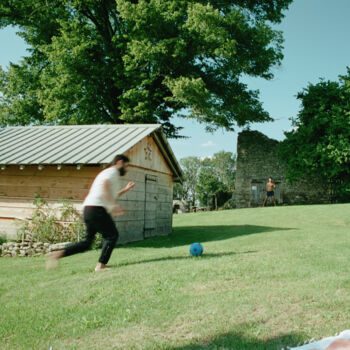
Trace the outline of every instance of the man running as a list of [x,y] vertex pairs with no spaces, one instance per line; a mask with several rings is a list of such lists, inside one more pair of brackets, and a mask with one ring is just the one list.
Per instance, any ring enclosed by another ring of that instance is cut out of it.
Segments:
[[271,197],[274,203],[274,206],[276,206],[276,202],[274,194],[274,190],[276,187],[274,183],[273,182],[271,177],[269,177],[269,179],[266,185],[266,196],[263,205],[264,208],[269,197]]
[[103,237],[102,250],[95,272],[110,268],[105,265],[109,260],[114,247],[118,238],[118,232],[112,217],[112,215],[119,216],[124,214],[115,200],[136,186],[134,182],[129,182],[122,190],[120,184],[120,177],[126,174],[129,161],[128,157],[124,155],[117,155],[113,160],[112,165],[99,173],[95,179],[83,204],[84,210],[83,215],[86,226],[86,236],[84,240],[68,246],[64,249],[50,253],[47,265],[48,268],[56,267],[60,258],[83,252],[90,248],[97,232],[101,233]]

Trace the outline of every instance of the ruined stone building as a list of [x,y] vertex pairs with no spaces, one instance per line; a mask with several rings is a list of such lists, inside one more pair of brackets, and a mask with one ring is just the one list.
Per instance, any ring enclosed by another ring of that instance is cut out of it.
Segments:
[[278,141],[269,138],[263,134],[257,131],[244,131],[238,134],[237,155],[236,186],[235,192],[236,208],[242,208],[262,206],[266,194],[265,187],[269,177],[271,176],[276,185],[275,196],[278,204],[301,204],[324,203],[329,203],[329,196],[327,191],[319,184],[304,180],[291,184],[286,181],[286,167],[281,161],[278,154]]

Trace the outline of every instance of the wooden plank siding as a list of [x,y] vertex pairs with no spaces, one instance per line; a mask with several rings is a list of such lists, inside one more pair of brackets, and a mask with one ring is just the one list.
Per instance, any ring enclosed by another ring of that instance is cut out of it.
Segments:
[[[146,137],[126,153],[131,159],[127,175],[121,179],[121,185],[125,186],[129,181],[135,181],[136,187],[121,197],[118,201],[120,205],[126,212],[124,216],[115,218],[116,223],[120,236],[118,243],[124,243],[132,241],[142,240],[146,234],[144,229],[150,221],[154,220],[154,229],[151,236],[169,234],[172,230],[172,207],[173,175],[152,137]],[[47,200],[50,206],[55,207],[59,206],[59,201],[63,199],[70,199],[76,208],[80,210],[83,202],[96,175],[103,170],[100,166],[84,166],[78,171],[76,166],[62,165],[62,169],[58,170],[56,165],[47,165],[40,171],[37,166],[32,165],[20,170],[18,165],[11,165],[0,171],[0,233],[14,238],[16,232],[15,219],[23,219],[31,217],[34,207],[32,202],[37,193]],[[154,176],[158,180],[146,191],[146,176]]]
[[167,174],[172,175],[171,171],[155,142],[151,136],[146,137],[126,153],[126,155],[130,158],[131,162],[134,166],[143,167],[144,169],[151,170]]

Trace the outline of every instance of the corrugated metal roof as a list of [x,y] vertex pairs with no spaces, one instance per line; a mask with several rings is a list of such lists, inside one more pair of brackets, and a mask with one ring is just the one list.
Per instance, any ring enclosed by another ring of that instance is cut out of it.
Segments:
[[0,130],[0,164],[8,165],[14,164],[105,164],[110,162],[115,154],[125,152],[131,148],[145,137],[162,127],[157,124],[147,124],[145,125],[85,125],[63,126],[37,126],[7,127]]

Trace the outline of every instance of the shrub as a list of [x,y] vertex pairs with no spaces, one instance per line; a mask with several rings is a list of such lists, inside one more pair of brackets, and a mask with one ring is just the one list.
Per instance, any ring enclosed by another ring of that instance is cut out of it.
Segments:
[[234,199],[232,198],[230,199],[224,203],[224,204],[221,208],[226,210],[228,209],[232,209],[236,208],[236,204]]
[[2,244],[7,242],[7,238],[4,236],[0,235],[0,245],[2,245]]
[[84,230],[84,226],[79,213],[68,200],[63,201],[58,209],[51,208],[46,201],[38,195],[37,195],[33,202],[35,209],[31,219],[27,219],[20,223],[20,226],[17,232],[19,239],[24,240],[45,242],[49,243],[70,242],[75,242],[79,240]]

